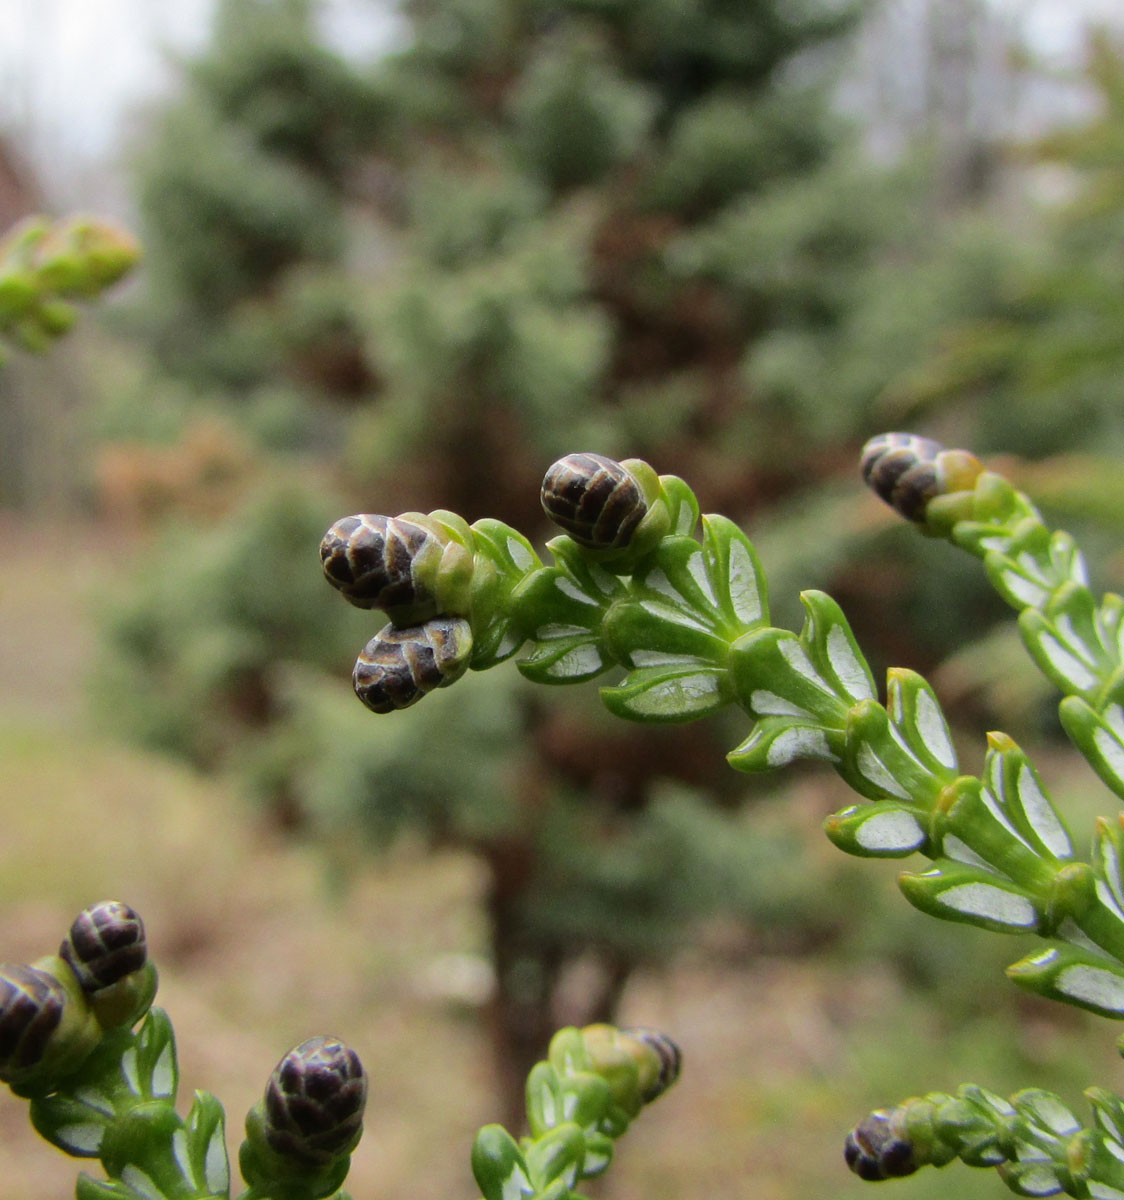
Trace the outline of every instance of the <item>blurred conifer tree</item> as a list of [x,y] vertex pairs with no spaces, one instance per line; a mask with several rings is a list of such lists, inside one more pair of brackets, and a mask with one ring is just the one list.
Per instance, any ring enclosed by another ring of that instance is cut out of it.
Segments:
[[216,10],[211,44],[205,54],[185,64],[181,96],[162,111],[138,160],[139,196],[150,283],[139,317],[164,365],[200,385],[246,391],[281,376],[344,398],[362,390],[370,383],[341,271],[348,256],[349,190],[375,124],[377,97],[365,76],[319,42],[310,0],[221,0]]
[[[399,170],[391,204],[382,211],[402,229],[404,252],[371,310],[370,326],[388,386],[357,452],[368,472],[381,474],[403,459],[448,482],[441,501],[470,515],[527,516],[539,465],[579,444],[649,456],[706,481],[713,503],[775,488],[805,455],[783,453],[795,435],[789,397],[747,379],[756,346],[778,330],[825,337],[842,317],[851,278],[884,234],[865,169],[848,169],[855,146],[830,108],[830,43],[849,27],[855,12],[843,5],[652,0],[423,3],[406,4],[414,42],[381,71],[386,117],[379,148]],[[474,464],[465,463],[465,438],[472,437]]]
[[[380,214],[399,235],[400,254],[372,297],[367,327],[386,389],[353,428],[348,461],[358,478],[394,482],[406,504],[451,507],[471,519],[487,513],[528,529],[543,528],[536,495],[545,463],[574,448],[646,456],[702,481],[707,502],[744,508],[758,489],[776,488],[807,456],[786,456],[793,415],[783,397],[754,396],[745,372],[754,346],[779,327],[820,335],[840,319],[849,273],[856,272],[880,233],[864,205],[834,205],[825,195],[862,185],[832,158],[845,136],[829,105],[830,74],[821,55],[854,15],[837,5],[665,0],[428,1],[405,4],[413,42],[379,70],[384,116],[377,152],[394,180]],[[462,783],[464,809],[437,822],[477,849],[489,867],[488,908],[497,985],[492,1024],[502,1072],[512,1092],[555,1022],[567,968],[579,959],[600,969],[587,983],[583,1020],[609,1018],[635,963],[664,956],[697,913],[727,900],[763,911],[770,892],[760,871],[752,898],[727,881],[754,877],[753,869],[715,871],[731,829],[694,803],[670,810],[662,796],[672,779],[711,799],[728,790],[714,729],[648,732],[610,727],[577,698],[570,705],[523,703],[509,710],[510,739],[525,748],[482,806]],[[735,288],[703,247],[739,220],[759,252],[760,277]]]

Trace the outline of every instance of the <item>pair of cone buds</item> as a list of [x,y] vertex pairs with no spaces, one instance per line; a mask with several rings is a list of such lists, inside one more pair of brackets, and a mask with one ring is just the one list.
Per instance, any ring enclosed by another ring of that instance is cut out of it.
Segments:
[[133,1024],[149,1008],[156,991],[156,970],[148,960],[144,925],[133,909],[119,901],[104,901],[82,911],[72,924],[57,953],[30,964],[0,964],[0,1079],[22,1093],[51,1090],[57,1080],[78,1070],[109,1028]]
[[438,687],[449,686],[467,671],[473,643],[471,626],[464,616],[441,611],[450,583],[459,584],[472,573],[471,552],[450,537],[448,531],[425,514],[406,514],[396,517],[362,513],[336,521],[321,541],[320,554],[326,578],[356,607],[386,611],[392,622],[369,641],[357,659],[352,680],[359,699],[374,712],[385,713],[407,707]]
[[[622,464],[595,454],[574,454],[560,460],[549,469],[542,488],[542,502],[547,515],[583,547],[595,551],[617,550],[627,546],[650,508],[637,473],[627,468],[644,465],[631,460]],[[907,519],[923,524],[928,504],[939,496],[970,489],[983,468],[978,459],[968,451],[948,449],[933,439],[909,433],[893,432],[874,436],[863,447],[859,466],[864,480],[878,496]]]
[[[391,624],[370,640],[358,658],[352,678],[357,695],[372,712],[385,713],[410,706],[435,689],[452,684],[467,671],[474,643],[469,616],[473,553],[433,514],[408,513],[395,517],[362,513],[337,520],[321,541],[320,554],[326,578],[351,603],[363,609],[378,609],[389,615]],[[548,516],[583,548],[595,552],[616,552],[628,547],[650,509],[643,478],[625,465],[598,454],[571,454],[551,465],[542,485],[542,505]]]

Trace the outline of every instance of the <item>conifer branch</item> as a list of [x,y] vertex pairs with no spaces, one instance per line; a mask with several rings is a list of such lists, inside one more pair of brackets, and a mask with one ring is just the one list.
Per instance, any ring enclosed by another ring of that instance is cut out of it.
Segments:
[[[964,451],[947,451],[935,442],[902,434],[887,434],[871,440],[863,452],[864,475],[892,506],[932,535],[942,536],[981,559],[993,588],[1019,612],[1018,623],[1023,642],[1038,667],[1063,695],[1059,709],[1062,723],[1075,745],[1110,789],[1124,799],[1124,598],[1108,592],[1098,603],[1089,587],[1085,559],[1068,532],[1050,530],[1030,500],[1000,475],[985,470]],[[910,491],[886,480],[907,477],[909,473],[933,478],[923,497],[911,505],[898,499]]]
[[501,1125],[486,1125],[477,1136],[472,1153],[472,1170],[485,1200],[582,1200],[572,1189],[578,1182],[602,1175],[611,1163],[615,1140],[623,1134],[642,1108],[662,1095],[678,1078],[681,1060],[679,1048],[665,1035],[649,1028],[617,1029],[608,1025],[592,1025],[583,1029],[565,1028],[552,1037],[546,1060],[537,1063],[527,1078],[526,1102],[530,1133],[517,1142]]
[[[900,877],[905,897],[923,912],[1001,932],[1036,932],[1048,945],[1008,968],[1013,981],[1043,996],[1124,1018],[1124,822],[1098,821],[1089,862],[1077,858],[1070,834],[1029,759],[1007,735],[992,732],[982,775],[962,775],[944,714],[928,682],[908,669],[889,671],[885,705],[839,605],[823,592],[804,592],[805,623],[798,634],[770,624],[765,573],[747,536],[721,516],[702,517],[687,485],[642,463],[577,453],[551,466],[543,486],[543,509],[567,534],[547,543],[554,562],[547,566],[519,533],[494,521],[468,526],[452,513],[347,518],[332,528],[321,547],[326,577],[355,604],[385,610],[391,621],[362,654],[355,682],[362,698],[381,671],[396,682],[380,712],[409,705],[473,669],[486,669],[526,646],[521,672],[543,683],[576,683],[620,667],[624,679],[601,690],[604,703],[619,716],[646,722],[685,721],[737,704],[753,721],[748,737],[727,756],[737,770],[762,771],[803,758],[824,759],[863,798],[827,820],[828,837],[848,853],[873,857],[928,856],[932,867]],[[1028,499],[970,455],[912,435],[888,433],[867,443],[861,468],[866,481],[907,519],[980,555],[994,585],[1019,611],[1024,640],[1041,667],[1065,694],[1061,711],[1074,742],[1111,786],[1124,795],[1124,746],[1119,597],[1093,603],[1080,554],[1068,534],[1049,532]],[[1109,1092],[1090,1090],[1097,1126],[1086,1131],[1058,1099],[1042,1091],[1023,1091],[1007,1102],[970,1084],[953,1096],[936,1093],[872,1115],[847,1138],[847,1162],[864,1178],[881,1179],[959,1158],[970,1165],[994,1166],[1011,1189],[1023,1195],[1124,1196],[1123,1103]],[[508,1179],[531,1170],[512,1139],[496,1136]],[[437,622],[456,623],[455,651],[446,652]],[[582,1176],[578,1156],[558,1153],[571,1167],[565,1188]],[[393,645],[396,652],[379,657],[371,647]]]
[[964,1084],[953,1094],[934,1092],[870,1114],[846,1136],[845,1159],[857,1175],[871,1181],[908,1176],[926,1165],[942,1167],[957,1159],[972,1167],[993,1167],[1010,1190],[1022,1196],[1049,1196],[1061,1193],[1084,1200],[1115,1200],[1124,1194],[1124,1103],[1102,1088],[1089,1088],[1085,1094],[1093,1110],[1094,1124],[1086,1128],[1056,1095],[1040,1089],[1023,1089],[1008,1100],[975,1085]]
[[[821,591],[802,593],[806,617],[799,634],[770,624],[765,573],[750,539],[724,516],[702,516],[688,485],[637,460],[618,463],[598,455],[575,453],[552,465],[543,483],[543,508],[567,533],[547,543],[554,563],[546,566],[521,534],[495,520],[469,525],[449,512],[343,518],[326,534],[321,550],[326,576],[354,605],[384,610],[392,621],[365,647],[355,669],[359,697],[377,713],[407,706],[474,669],[485,669],[525,648],[519,670],[538,683],[577,683],[621,667],[625,677],[600,693],[615,714],[644,722],[684,722],[738,704],[753,721],[750,733],[727,757],[735,769],[758,773],[802,759],[825,760],[863,799],[828,818],[826,833],[845,852],[866,857],[928,856],[930,869],[902,874],[900,885],[909,902],[932,915],[1007,933],[1033,932],[1049,940],[1048,948],[1013,963],[1009,975],[1024,988],[1115,1017],[1124,1017],[1124,831],[1119,823],[1099,822],[1090,862],[1078,859],[1069,833],[1032,764],[1010,737],[992,733],[982,776],[962,774],[944,714],[931,686],[915,672],[895,667],[888,674],[886,703],[879,702],[871,671],[838,604]],[[1051,578],[1066,596],[1073,596],[1079,556],[1066,535],[1028,534],[1031,504],[965,452],[946,451],[925,439],[896,434],[871,441],[864,455],[863,473],[888,502],[917,523],[965,509],[965,495],[983,494],[991,512],[1022,530],[1009,553],[1002,550],[998,522],[955,525],[966,543],[989,547],[994,575]],[[1017,547],[1024,544],[1055,546],[1041,569]]]

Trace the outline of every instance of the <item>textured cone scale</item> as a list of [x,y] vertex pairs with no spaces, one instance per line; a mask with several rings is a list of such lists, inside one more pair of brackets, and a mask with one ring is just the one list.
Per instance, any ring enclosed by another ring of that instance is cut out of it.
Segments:
[[22,965],[6,964],[0,967],[0,1080],[7,1081],[39,1063],[46,1051],[50,1039],[62,1020],[66,996],[61,984],[46,972]]
[[847,1136],[844,1149],[844,1156],[850,1170],[866,1181],[878,1181],[910,1175],[921,1165],[916,1160],[913,1146],[897,1133],[890,1111],[877,1110],[857,1125]]
[[650,1103],[660,1096],[675,1083],[680,1074],[682,1063],[682,1053],[678,1045],[669,1037],[660,1031],[645,1027],[627,1027],[620,1032],[642,1043],[655,1052],[660,1064],[658,1074],[641,1096],[645,1104]]
[[360,1138],[367,1091],[367,1075],[357,1055],[338,1039],[323,1036],[309,1039],[290,1051],[274,1069],[265,1092],[265,1137],[272,1151],[303,1167],[325,1168],[353,1149]]
[[366,707],[377,713],[387,713],[410,706],[435,689],[456,681],[466,671],[472,644],[471,627],[465,619],[453,617],[437,617],[416,626],[384,629],[369,642],[358,658],[353,674],[355,692]]
[[326,578],[356,607],[385,609],[412,604],[429,599],[428,590],[415,578],[414,565],[418,554],[436,540],[430,531],[408,520],[373,514],[359,514],[338,520],[323,537],[320,548],[321,560]]
[[617,549],[626,546],[648,509],[636,479],[615,460],[592,453],[575,453],[558,460],[547,471],[541,490],[542,505],[548,517],[581,545],[596,549]]
[[146,937],[142,919],[129,905],[117,901],[104,901],[86,909],[76,918],[58,953],[73,970],[82,988],[88,995],[110,986],[143,967],[147,959]]
[[864,480],[880,498],[909,520],[923,523],[927,503],[943,490],[936,459],[946,449],[939,443],[931,439],[907,433],[886,433],[871,439],[864,447],[861,459],[861,471]]

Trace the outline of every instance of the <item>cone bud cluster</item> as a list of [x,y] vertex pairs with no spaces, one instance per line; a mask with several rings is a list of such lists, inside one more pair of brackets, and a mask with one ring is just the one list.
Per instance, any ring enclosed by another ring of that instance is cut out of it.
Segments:
[[108,1029],[135,1022],[151,1004],[156,988],[155,971],[148,959],[143,925],[139,917],[127,904],[106,900],[83,911],[73,923],[57,954],[31,964],[0,964],[0,1079],[27,1094],[51,1090],[62,1079],[79,1069]]

